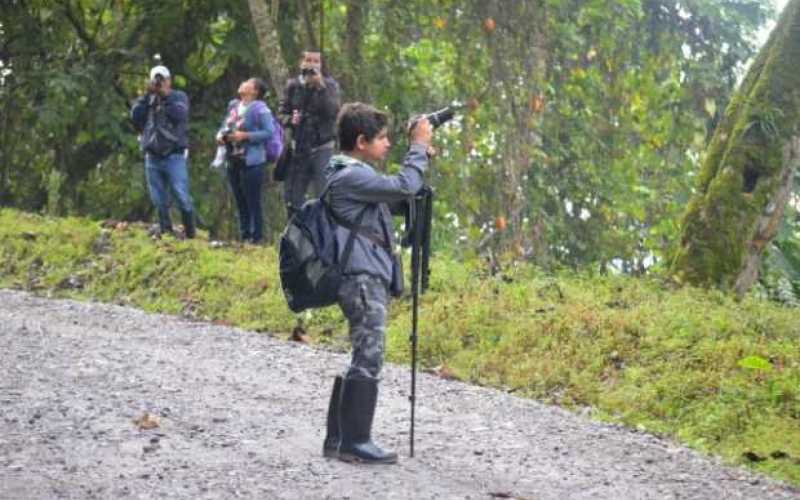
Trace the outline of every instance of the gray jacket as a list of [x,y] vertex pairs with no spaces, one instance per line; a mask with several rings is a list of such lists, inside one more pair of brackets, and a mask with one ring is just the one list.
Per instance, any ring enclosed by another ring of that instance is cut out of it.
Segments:
[[[423,186],[424,174],[429,164],[425,145],[412,145],[406,155],[402,169],[398,174],[390,176],[378,173],[370,165],[345,155],[337,155],[332,158],[325,171],[327,182],[327,200],[334,215],[351,225],[355,224],[362,210],[366,210],[360,226],[373,237],[357,234],[350,258],[344,269],[345,274],[368,274],[379,278],[389,286],[392,277],[393,267],[397,265],[391,255],[395,245],[394,228],[389,205],[410,200]],[[342,253],[350,234],[350,230],[340,226],[337,230],[336,237]],[[388,249],[378,243],[384,241]]]

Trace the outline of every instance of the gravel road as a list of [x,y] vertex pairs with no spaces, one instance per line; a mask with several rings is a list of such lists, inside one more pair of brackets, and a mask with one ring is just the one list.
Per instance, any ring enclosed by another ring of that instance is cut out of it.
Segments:
[[[345,356],[271,338],[266,335],[143,312],[126,307],[39,298],[23,292],[0,291],[0,499],[67,498],[262,498],[475,498],[575,499],[681,498],[800,498],[800,492],[742,469],[728,467],[671,442],[647,434],[587,420],[566,411],[498,391],[420,375],[416,458],[408,458],[408,369],[387,365],[376,423],[377,439],[402,453],[397,466],[355,466],[320,457],[325,412],[332,378],[348,362]],[[145,429],[133,422],[147,412],[157,427]]]

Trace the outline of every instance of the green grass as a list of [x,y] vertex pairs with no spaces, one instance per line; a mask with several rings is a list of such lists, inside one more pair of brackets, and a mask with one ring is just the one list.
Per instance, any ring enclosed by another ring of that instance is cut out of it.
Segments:
[[[653,278],[591,277],[573,273],[547,274],[531,266],[519,266],[493,278],[479,265],[435,256],[430,291],[422,300],[420,353],[423,367],[470,382],[512,390],[517,394],[573,408],[591,408],[592,416],[671,436],[695,448],[800,485],[800,311],[753,298],[739,301],[718,292],[688,288],[674,289]],[[277,274],[276,250],[269,247],[211,247],[207,241],[149,240],[142,228],[104,229],[98,223],[76,218],[56,220],[4,209],[0,213],[0,287],[26,289],[59,296],[127,304],[146,310],[184,315],[284,336],[294,327],[298,318],[285,307]],[[330,308],[301,316],[315,343],[341,348],[346,345],[345,325],[338,310]],[[409,302],[401,301],[392,306],[387,352],[391,361],[408,362]]]

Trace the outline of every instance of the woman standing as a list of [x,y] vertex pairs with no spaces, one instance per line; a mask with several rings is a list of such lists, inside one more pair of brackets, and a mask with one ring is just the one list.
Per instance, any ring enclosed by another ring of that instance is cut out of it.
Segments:
[[227,147],[227,175],[238,209],[241,236],[242,241],[259,244],[263,239],[263,215],[262,196],[267,158],[266,143],[275,131],[271,111],[263,100],[267,87],[263,79],[251,78],[241,83],[238,89],[239,99],[235,99],[230,102],[221,127],[217,134],[217,143]]

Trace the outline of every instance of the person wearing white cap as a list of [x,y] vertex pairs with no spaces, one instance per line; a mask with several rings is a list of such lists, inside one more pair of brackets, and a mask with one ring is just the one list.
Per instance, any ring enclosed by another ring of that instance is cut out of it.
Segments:
[[195,218],[192,198],[189,192],[189,179],[187,166],[188,150],[188,126],[189,104],[188,98],[183,91],[172,89],[172,80],[170,72],[166,66],[158,65],[151,69],[146,94],[136,100],[131,110],[131,118],[140,136],[140,143],[145,155],[145,170],[150,197],[158,212],[160,233],[174,233],[170,216],[170,191],[177,200],[181,212],[185,237],[192,238],[195,234]]

